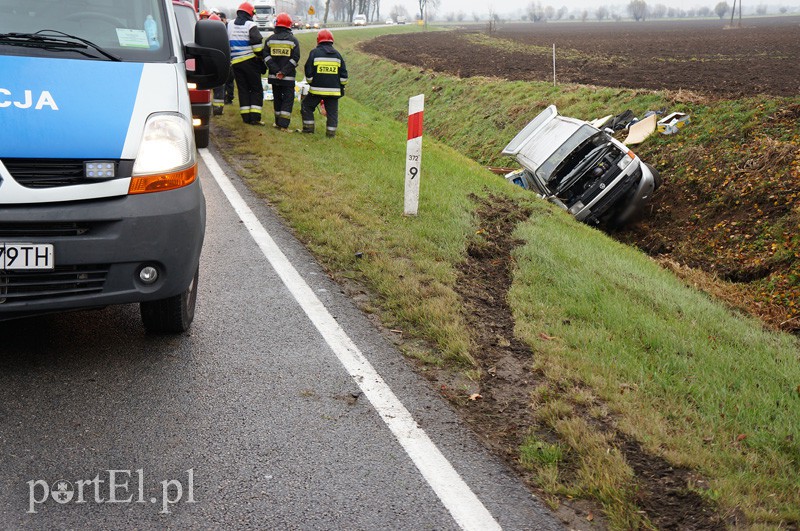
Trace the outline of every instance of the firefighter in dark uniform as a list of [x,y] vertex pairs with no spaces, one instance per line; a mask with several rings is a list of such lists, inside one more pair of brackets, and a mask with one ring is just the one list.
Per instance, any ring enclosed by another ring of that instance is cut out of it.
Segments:
[[244,123],[255,125],[264,125],[261,119],[263,99],[263,88],[261,82],[261,76],[266,70],[263,60],[263,38],[253,18],[255,11],[253,5],[248,2],[244,2],[237,8],[237,17],[233,22],[228,24],[228,37],[230,42],[231,60],[237,87],[241,115]]
[[344,88],[348,81],[348,76],[344,60],[341,55],[333,46],[334,39],[332,34],[327,28],[318,32],[317,47],[311,51],[305,65],[305,76],[309,86],[309,92],[303,100],[301,107],[304,133],[313,133],[315,124],[313,113],[322,100],[327,112],[327,121],[326,134],[329,138],[335,136],[338,124],[338,99],[344,95]]
[[288,132],[294,102],[296,69],[300,59],[300,52],[299,43],[291,31],[292,21],[289,15],[281,12],[276,18],[275,27],[275,33],[268,37],[265,43],[266,65],[269,73],[268,81],[272,86],[275,120],[274,127]]

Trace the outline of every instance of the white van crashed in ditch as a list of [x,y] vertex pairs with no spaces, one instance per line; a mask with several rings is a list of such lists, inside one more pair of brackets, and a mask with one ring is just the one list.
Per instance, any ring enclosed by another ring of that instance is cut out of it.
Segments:
[[523,168],[505,175],[508,181],[535,192],[543,198],[567,210],[579,221],[611,227],[622,225],[646,204],[660,183],[660,176],[656,170],[643,162],[622,143],[603,131],[584,121],[559,115],[555,106],[551,105],[525,126],[501,152],[505,155],[514,156]]
[[[191,325],[196,300],[199,259],[205,229],[205,203],[199,180],[187,80],[207,89],[223,83],[227,77],[230,51],[224,26],[212,20],[197,23],[194,44],[182,44],[170,0],[63,0],[0,0],[0,179],[0,321],[37,314],[139,302],[145,329],[157,332],[183,332]],[[194,57],[196,69],[187,76],[185,61]]]

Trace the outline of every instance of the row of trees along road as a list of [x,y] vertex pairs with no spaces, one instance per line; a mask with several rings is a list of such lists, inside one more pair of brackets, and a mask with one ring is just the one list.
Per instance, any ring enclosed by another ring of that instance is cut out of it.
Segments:
[[[627,15],[637,21],[643,21],[647,19],[676,18],[687,18],[717,16],[721,19],[731,12],[731,7],[727,1],[720,1],[713,8],[706,6],[686,10],[675,7],[669,7],[660,3],[649,6],[645,0],[631,0],[625,9]],[[601,5],[592,11],[584,10],[570,14],[570,10],[564,6],[557,9],[550,5],[543,6],[541,2],[530,2],[526,8],[522,19],[537,22],[555,20],[578,19],[584,21],[591,17],[601,20],[611,19],[618,20],[624,19],[624,14],[618,12],[613,8]],[[766,4],[760,4],[752,11],[758,15],[766,15],[768,10]],[[787,12],[788,8],[783,7],[778,10],[782,14]],[[456,17],[448,15],[446,19],[456,18],[460,19],[464,17]]]

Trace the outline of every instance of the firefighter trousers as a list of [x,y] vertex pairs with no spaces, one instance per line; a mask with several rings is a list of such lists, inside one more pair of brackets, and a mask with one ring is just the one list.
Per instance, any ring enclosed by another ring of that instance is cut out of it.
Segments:
[[256,58],[252,58],[233,65],[233,69],[237,87],[240,107],[240,113],[244,122],[250,124],[261,124],[263,97],[263,88],[261,82],[261,68],[259,64],[260,59]]
[[224,109],[225,97],[225,92],[226,88],[224,84],[213,88],[213,115],[219,115],[223,114]]
[[282,128],[289,128],[292,113],[295,93],[294,89],[294,85],[284,85],[272,84],[272,90],[274,99],[273,102],[275,117],[275,126]]
[[321,101],[324,102],[324,106],[327,113],[326,130],[326,136],[335,136],[338,125],[338,105],[339,97],[325,97],[313,94],[307,94],[303,100],[301,106],[301,112],[303,123],[303,132],[313,133],[315,124],[314,116],[314,112]]

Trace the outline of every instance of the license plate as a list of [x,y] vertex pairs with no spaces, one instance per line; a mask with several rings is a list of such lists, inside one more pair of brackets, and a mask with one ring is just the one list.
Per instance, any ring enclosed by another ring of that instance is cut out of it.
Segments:
[[0,243],[0,270],[49,270],[54,268],[54,250],[52,244],[3,243]]

